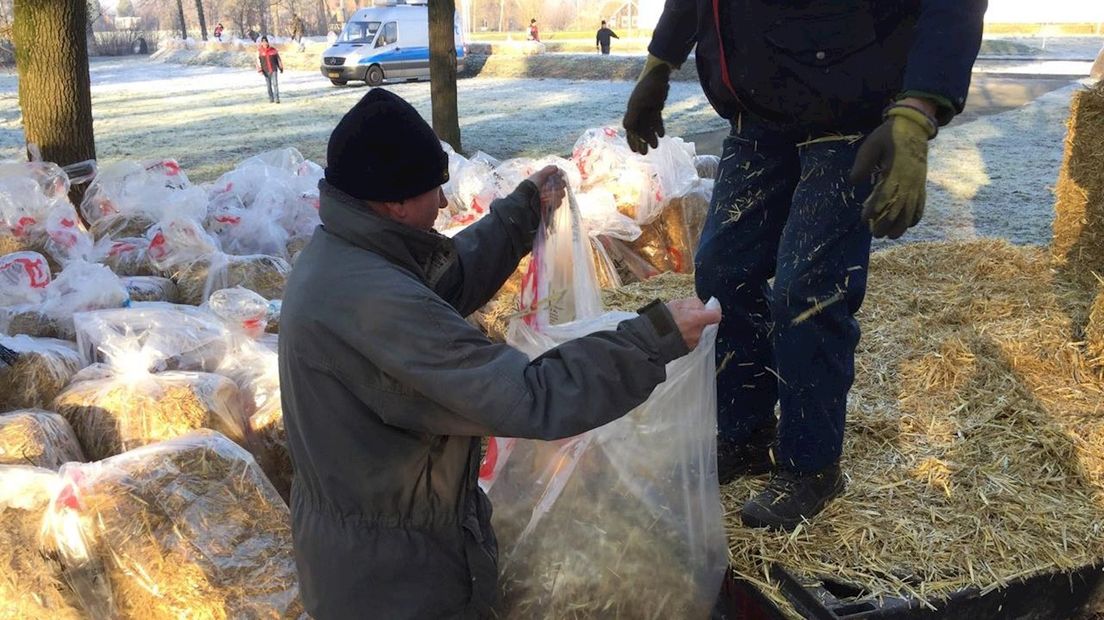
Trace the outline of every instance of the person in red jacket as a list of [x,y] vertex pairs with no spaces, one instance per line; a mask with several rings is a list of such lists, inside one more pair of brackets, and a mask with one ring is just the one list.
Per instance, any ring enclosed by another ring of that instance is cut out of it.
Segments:
[[535,18],[531,20],[529,27],[529,34],[528,39],[533,41],[540,42],[539,31]]
[[277,72],[282,73],[284,69],[280,56],[277,50],[269,44],[267,36],[261,36],[258,52],[257,70],[264,75],[266,80],[270,102],[280,103],[278,80]]

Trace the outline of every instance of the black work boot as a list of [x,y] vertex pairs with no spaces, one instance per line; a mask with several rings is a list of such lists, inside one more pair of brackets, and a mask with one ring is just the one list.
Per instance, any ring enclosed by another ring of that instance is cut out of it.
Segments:
[[812,518],[822,510],[829,501],[841,493],[845,486],[838,463],[814,473],[804,473],[784,468],[777,469],[764,490],[745,503],[741,511],[742,522],[745,526],[790,531],[804,520]]
[[738,477],[765,474],[773,468],[773,460],[770,452],[775,443],[776,437],[776,427],[772,425],[752,433],[744,443],[736,443],[724,441],[719,441],[717,446],[718,466],[718,477],[721,485],[727,484]]

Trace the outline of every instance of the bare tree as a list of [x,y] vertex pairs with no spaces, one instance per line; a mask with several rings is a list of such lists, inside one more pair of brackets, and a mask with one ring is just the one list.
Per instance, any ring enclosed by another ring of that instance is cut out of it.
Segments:
[[95,158],[88,58],[88,7],[84,0],[15,0],[13,31],[19,80],[18,89],[26,143],[38,145],[44,159],[63,166]]
[[458,119],[457,84],[457,60],[454,29],[455,19],[455,0],[429,0],[428,7],[430,59],[432,126],[440,139],[450,144],[457,152],[461,152],[461,140]]
[[188,39],[187,34],[186,27],[185,16],[183,8],[183,0],[177,0],[176,2],[178,10],[180,31],[181,31],[182,39]]
[[204,10],[202,0],[195,0],[196,9],[201,33],[202,40],[207,42],[208,38]]

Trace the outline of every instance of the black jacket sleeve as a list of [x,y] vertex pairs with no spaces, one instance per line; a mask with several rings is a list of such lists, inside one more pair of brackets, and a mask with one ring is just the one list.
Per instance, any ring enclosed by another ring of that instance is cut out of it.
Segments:
[[696,41],[697,21],[697,2],[693,0],[667,0],[650,42],[648,50],[651,55],[674,65],[679,66],[686,60]]
[[943,125],[963,110],[969,87],[972,69],[981,45],[984,15],[987,8],[987,0],[923,0],[916,28],[915,39],[909,54],[903,89],[904,94],[933,95],[947,102],[941,106],[938,116]]

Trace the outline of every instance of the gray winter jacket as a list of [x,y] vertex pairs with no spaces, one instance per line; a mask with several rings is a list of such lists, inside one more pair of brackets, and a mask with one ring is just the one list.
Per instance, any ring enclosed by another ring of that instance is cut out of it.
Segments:
[[513,194],[492,204],[490,214],[452,239],[384,219],[322,181],[321,225],[293,268],[283,302],[279,349],[283,410],[295,472],[291,502],[295,550],[306,609],[316,619],[481,617],[488,614],[497,592],[497,546],[490,525],[491,505],[477,486],[479,437],[489,435],[552,439],[575,435],[617,419],[645,400],[665,376],[665,363],[688,352],[668,311],[662,305],[611,330],[569,342],[532,361],[516,349],[492,342],[463,318],[489,301],[531,247],[537,219],[538,190],[526,180]]

